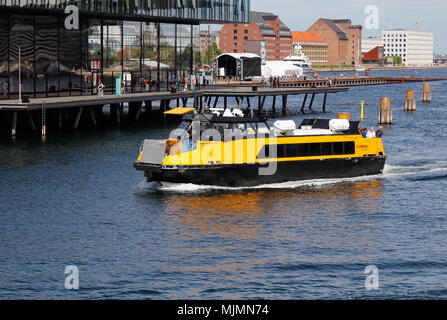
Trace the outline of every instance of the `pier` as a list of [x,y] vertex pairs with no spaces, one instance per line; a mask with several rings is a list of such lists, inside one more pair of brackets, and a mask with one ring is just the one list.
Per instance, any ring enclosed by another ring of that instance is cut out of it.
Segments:
[[[360,86],[437,81],[442,81],[447,79],[441,79],[406,77],[343,77],[321,79],[281,81],[278,87],[274,88],[265,87],[264,84],[252,82],[220,84],[216,86],[203,87],[198,90],[174,92],[169,91],[157,92],[130,93],[121,95],[107,94],[103,96],[93,95],[34,98],[24,102],[16,99],[0,100],[0,121],[8,126],[12,136],[16,135],[19,130],[31,130],[38,133],[42,127],[42,135],[46,131],[47,127],[63,129],[78,129],[81,123],[96,126],[105,119],[104,115],[108,114],[107,120],[119,125],[124,119],[129,122],[144,120],[155,117],[163,118],[163,113],[170,108],[191,106],[201,110],[219,107],[228,108],[230,101],[235,101],[239,109],[253,110],[259,112],[266,111],[268,107],[275,113],[278,107],[285,114],[288,107],[288,96],[303,95],[302,102],[299,107],[300,112],[305,113],[306,109],[313,110],[315,97],[323,94],[322,112],[326,112],[328,95],[348,91],[350,87]],[[266,106],[266,97],[272,97],[272,105]],[[105,113],[105,107],[110,108]]]
[[[364,86],[375,85],[382,85],[401,84],[422,82],[420,83],[439,81],[447,81],[447,78],[428,78],[406,77],[382,77],[360,76],[353,77],[328,77],[306,80],[285,80],[280,82],[279,88],[310,88],[333,87],[339,87],[337,86],[348,87]],[[262,85],[258,82],[222,82],[218,84],[223,87],[232,87],[249,86]]]

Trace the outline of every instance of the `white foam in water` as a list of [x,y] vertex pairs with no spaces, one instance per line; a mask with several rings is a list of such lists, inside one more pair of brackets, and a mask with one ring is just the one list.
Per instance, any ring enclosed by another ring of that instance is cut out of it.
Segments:
[[429,163],[421,165],[409,165],[405,166],[395,165],[389,165],[385,164],[384,169],[383,176],[388,177],[399,175],[408,175],[424,173],[430,172],[447,171],[447,161],[437,161],[433,163]]
[[144,189],[148,191],[158,191],[169,192],[188,193],[214,191],[236,191],[245,190],[268,189],[294,189],[302,187],[313,187],[317,188],[327,185],[346,182],[357,182],[381,179],[385,180],[392,179],[405,179],[405,177],[421,174],[438,172],[447,173],[447,161],[439,161],[430,164],[405,166],[395,165],[385,165],[383,174],[365,176],[361,176],[352,178],[320,179],[293,181],[281,183],[275,183],[249,187],[231,187],[204,185],[198,185],[190,183],[170,183],[164,182],[161,184],[154,182],[149,184],[145,181],[139,183],[138,188]]

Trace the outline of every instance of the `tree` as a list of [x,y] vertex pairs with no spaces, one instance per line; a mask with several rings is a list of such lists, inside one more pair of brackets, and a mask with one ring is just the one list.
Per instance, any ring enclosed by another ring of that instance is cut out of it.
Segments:
[[387,59],[387,63],[390,63],[388,62],[391,58],[393,62],[393,65],[401,65],[402,63],[402,58],[399,56],[391,56],[387,58],[390,58],[388,59]]
[[222,51],[218,48],[216,43],[214,42],[213,42],[208,49],[203,52],[202,55],[202,61],[204,61],[204,64],[211,65],[213,59],[214,59],[221,54],[222,54]]
[[393,59],[393,61],[395,65],[401,65],[402,63],[402,58],[399,56],[394,56]]

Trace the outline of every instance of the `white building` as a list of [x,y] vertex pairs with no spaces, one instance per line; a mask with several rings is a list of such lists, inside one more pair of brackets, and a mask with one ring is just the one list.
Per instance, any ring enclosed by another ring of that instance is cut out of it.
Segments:
[[383,46],[383,43],[382,38],[378,37],[374,38],[370,37],[368,38],[362,38],[361,45],[361,53],[367,53],[378,46]]
[[382,37],[384,48],[384,53],[385,57],[398,56],[402,58],[402,63],[406,66],[428,66],[433,65],[434,47],[434,37],[432,32],[425,32],[413,30],[395,29],[397,30],[386,30],[382,32]]

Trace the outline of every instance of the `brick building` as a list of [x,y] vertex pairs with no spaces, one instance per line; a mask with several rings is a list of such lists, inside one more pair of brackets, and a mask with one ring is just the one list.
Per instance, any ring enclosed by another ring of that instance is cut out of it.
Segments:
[[384,48],[383,46],[377,46],[366,53],[362,53],[362,64],[367,65],[383,66],[385,61]]
[[282,60],[291,53],[292,43],[292,36],[289,28],[280,21],[279,17],[271,13],[255,12],[251,12],[251,20],[249,24],[225,24],[220,34],[220,51],[227,53],[245,53],[247,48],[251,53],[253,46],[253,41],[266,41],[266,60]]
[[293,46],[299,45],[303,54],[308,57],[313,66],[322,65],[328,65],[328,45],[317,32],[302,32],[292,31],[292,36]]
[[212,43],[216,43],[218,47],[219,45],[219,33],[217,32],[213,32],[206,30],[200,30],[200,52],[205,52]]
[[350,19],[335,20],[319,18],[307,31],[310,32],[315,32],[319,34],[328,45],[328,65],[356,65],[360,64],[360,54],[362,31],[362,26],[358,25],[353,25]]

